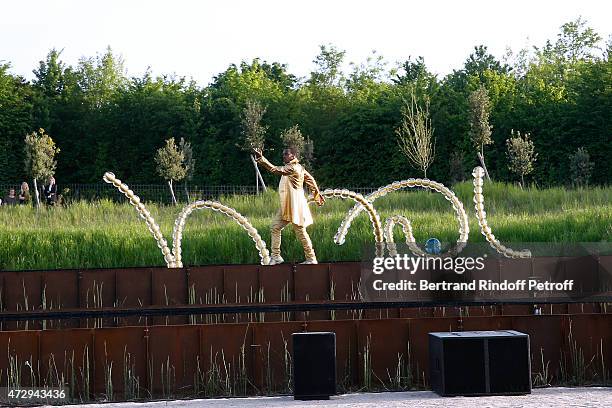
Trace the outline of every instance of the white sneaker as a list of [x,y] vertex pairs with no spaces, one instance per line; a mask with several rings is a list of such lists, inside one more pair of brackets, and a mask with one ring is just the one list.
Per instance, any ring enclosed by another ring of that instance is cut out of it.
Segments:
[[308,259],[301,263],[302,264],[306,265],[313,264],[318,264],[318,261],[315,259]]
[[275,265],[280,264],[284,262],[284,259],[282,257],[278,256],[279,257],[272,257],[269,264],[267,265]]

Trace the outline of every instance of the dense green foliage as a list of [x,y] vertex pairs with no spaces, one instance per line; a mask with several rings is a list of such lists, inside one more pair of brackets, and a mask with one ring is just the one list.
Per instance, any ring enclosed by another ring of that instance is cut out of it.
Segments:
[[[38,211],[31,207],[0,207],[0,269],[18,270],[25,269],[146,266],[163,265],[163,258],[144,222],[130,205],[102,201],[89,203],[79,202],[66,207],[44,208]],[[501,183],[487,183],[485,190],[487,217],[496,236],[506,244],[521,242],[612,242],[612,188],[542,189],[529,188],[522,190],[515,186]],[[258,263],[259,259],[253,242],[237,223],[218,213],[208,210],[199,210],[189,217],[183,238],[183,259],[186,264],[235,263]],[[383,219],[400,213],[411,220],[416,240],[421,244],[431,237],[437,237],[444,243],[456,242],[458,226],[452,209],[442,195],[423,191],[405,191],[391,194],[376,201],[375,206]],[[309,230],[319,261],[361,260],[364,244],[374,242],[370,221],[364,212],[356,219],[348,233],[346,243],[340,247],[333,242],[333,237],[352,202],[330,199],[321,207],[311,206],[316,221]],[[271,221],[278,204],[278,193],[271,191],[257,196],[238,196],[222,197],[220,201],[236,209],[249,219],[269,246]],[[470,233],[469,242],[483,242],[471,205],[473,186],[469,181],[452,187],[469,213]],[[166,238],[170,239],[174,221],[180,211],[177,207],[161,206],[147,203],[147,207],[160,226]],[[288,261],[302,261],[304,253],[291,228],[283,231],[283,257]],[[400,229],[395,229],[395,242],[404,242]]]
[[123,62],[109,50],[95,58],[84,58],[75,66],[65,66],[58,51],[52,50],[35,71],[35,79],[30,83],[9,73],[8,65],[0,65],[0,182],[18,182],[24,178],[23,138],[29,132],[43,127],[61,149],[57,170],[58,182],[98,182],[107,170],[132,183],[158,183],[153,156],[169,137],[183,138],[192,144],[196,165],[191,183],[201,185],[254,183],[249,155],[237,147],[242,141],[241,115],[249,99],[268,107],[262,121],[267,128],[267,156],[279,163],[282,131],[296,124],[314,143],[313,173],[323,187],[356,186],[377,186],[393,180],[418,175],[397,147],[394,132],[401,120],[401,108],[413,88],[420,98],[428,97],[437,154],[427,176],[442,182],[467,178],[465,173],[479,163],[470,138],[469,94],[484,85],[491,102],[492,143],[484,148],[488,170],[494,180],[517,181],[517,176],[509,172],[505,142],[512,129],[531,134],[539,160],[525,182],[541,185],[571,185],[570,156],[583,146],[594,164],[590,183],[609,184],[612,177],[612,80],[611,43],[606,44],[581,20],[563,25],[557,39],[532,50],[524,50],[499,60],[478,45],[462,66],[441,78],[430,73],[422,58],[406,60],[398,69],[387,69],[380,57],[353,67],[350,73],[341,72],[345,53],[327,45],[314,60],[315,68],[307,78],[295,78],[284,64],[254,60],[229,67],[204,88],[178,77],[126,77]]

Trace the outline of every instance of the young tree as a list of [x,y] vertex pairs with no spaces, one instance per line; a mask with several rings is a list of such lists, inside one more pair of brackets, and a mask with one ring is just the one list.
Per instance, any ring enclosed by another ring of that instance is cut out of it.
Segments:
[[182,153],[184,158],[185,178],[184,186],[186,195],[187,201],[190,201],[187,185],[187,181],[192,180],[194,174],[195,164],[195,159],[193,156],[193,150],[190,143],[186,141],[182,136],[179,142],[179,149]]
[[[264,107],[257,101],[248,100],[242,114],[241,120],[242,132],[244,139],[241,148],[244,150],[252,151],[253,149],[257,149],[263,151],[265,142],[265,135],[268,127],[262,124],[262,118],[266,111],[266,107]],[[254,166],[256,177],[256,184],[257,192],[259,192],[259,183],[261,182],[264,191],[266,191],[266,187],[253,155],[251,154],[251,160]]]
[[507,154],[509,161],[509,171],[521,176],[521,189],[524,185],[524,176],[531,173],[534,168],[533,166],[537,157],[532,140],[530,138],[530,133],[525,133],[522,137],[519,131],[515,133],[512,129],[510,138],[506,140],[507,150]]
[[185,160],[184,153],[176,146],[174,138],[166,139],[165,146],[157,150],[155,161],[157,165],[157,172],[162,178],[168,182],[172,198],[173,204],[176,205],[177,201],[173,189],[173,181],[179,181],[185,178],[187,172],[185,167],[184,158]]
[[399,127],[395,129],[398,145],[411,164],[422,171],[425,177],[427,177],[427,170],[433,162],[435,155],[435,140],[433,136],[434,130],[431,125],[431,120],[429,116],[429,100],[426,101],[424,107],[420,107],[413,91],[410,104],[406,101],[402,111],[402,121]]
[[579,186],[587,186],[594,166],[590,159],[590,156],[587,149],[583,147],[579,147],[577,151],[570,156],[570,165],[571,175],[574,183]]
[[490,100],[486,89],[482,84],[477,90],[472,92],[469,97],[470,115],[470,136],[473,144],[477,151],[477,155],[486,175],[487,179],[491,180],[485,163],[484,154],[484,146],[493,143],[491,136],[491,131],[492,127],[489,123],[489,117],[491,109]]
[[305,138],[297,124],[284,130],[280,136],[284,146],[292,147],[296,149],[297,155],[304,164],[309,167],[312,162],[314,153],[314,148],[313,141],[308,137]]
[[54,175],[57,164],[55,157],[60,151],[56,146],[52,138],[41,128],[38,132],[33,132],[25,136],[25,162],[26,172],[32,177],[35,193],[37,207],[40,207],[40,200],[37,180],[46,180]]

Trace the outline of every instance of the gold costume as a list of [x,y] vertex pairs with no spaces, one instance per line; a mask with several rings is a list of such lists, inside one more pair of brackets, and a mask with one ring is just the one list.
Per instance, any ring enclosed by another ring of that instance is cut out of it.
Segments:
[[317,260],[306,227],[314,222],[304,193],[304,183],[314,194],[315,199],[319,198],[320,192],[314,178],[304,168],[296,158],[282,166],[275,166],[262,156],[256,161],[273,174],[281,175],[278,189],[280,198],[280,209],[272,224],[271,231],[271,254],[273,258],[280,258],[281,232],[284,227],[291,223],[304,248],[306,260]]

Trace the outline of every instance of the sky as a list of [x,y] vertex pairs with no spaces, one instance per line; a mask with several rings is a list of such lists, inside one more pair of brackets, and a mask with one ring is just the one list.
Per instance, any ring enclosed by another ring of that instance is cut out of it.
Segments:
[[363,63],[373,50],[382,55],[391,67],[410,57],[423,56],[429,69],[441,76],[461,67],[475,45],[484,44],[500,59],[509,47],[516,51],[530,45],[542,46],[547,39],[555,39],[561,25],[581,15],[606,41],[612,33],[612,2],[607,0],[538,0],[474,1],[344,0],[226,0],[222,1],[98,0],[11,0],[3,1],[0,10],[0,61],[11,63],[11,72],[33,79],[32,71],[52,48],[63,50],[60,58],[69,65],[75,65],[81,57],[103,53],[108,45],[123,58],[128,76],[141,76],[150,66],[152,74],[174,74],[193,79],[203,87],[231,64],[255,58],[287,64],[290,72],[302,78],[314,69],[313,60],[322,44],[332,44],[346,52],[346,62]]

